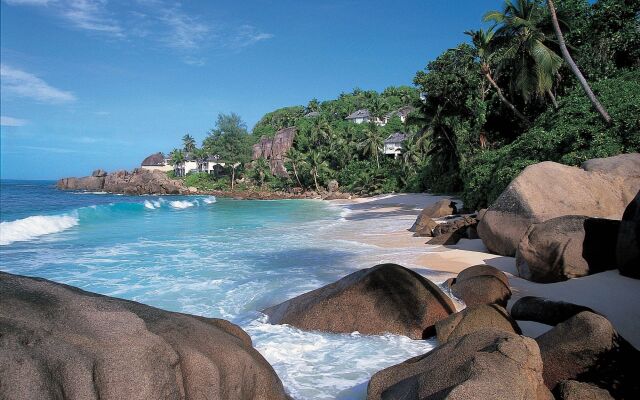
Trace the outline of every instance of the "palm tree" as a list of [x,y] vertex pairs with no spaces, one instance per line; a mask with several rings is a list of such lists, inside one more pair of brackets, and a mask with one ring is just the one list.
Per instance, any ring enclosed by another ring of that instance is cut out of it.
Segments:
[[419,138],[413,135],[403,142],[403,147],[402,156],[404,164],[410,171],[414,171],[414,166],[419,164],[422,159],[422,152],[420,148]]
[[189,134],[185,134],[182,139],[183,143],[183,148],[185,152],[189,153],[194,151],[196,147],[196,143],[194,138],[190,135]]
[[599,101],[593,92],[588,83],[582,74],[579,68],[572,58],[568,50],[557,16],[555,6],[552,0],[547,0],[547,4],[550,12],[553,26],[561,51],[563,57],[576,77],[577,78],[592,104],[608,125],[612,122],[610,116],[604,107]]
[[370,105],[370,113],[374,120],[382,121],[389,108],[389,105],[386,100],[379,96],[377,96],[372,98]]
[[286,160],[290,162],[292,166],[294,174],[299,185],[302,189],[303,186],[299,178],[298,171],[298,166],[305,164],[306,162],[305,156],[300,152],[296,150],[292,146],[287,153]]
[[512,81],[514,88],[519,90],[526,101],[530,100],[531,94],[548,95],[552,102],[557,106],[556,100],[552,90],[559,69],[562,63],[562,58],[546,45],[548,35],[542,28],[542,18],[543,10],[537,0],[505,0],[505,5],[502,11],[491,11],[484,15],[484,21],[492,21],[499,27],[495,34],[495,43],[502,50],[501,63],[509,66],[517,73]]
[[318,182],[318,176],[326,171],[330,170],[326,161],[324,161],[323,157],[320,153],[316,151],[309,152],[308,161],[311,168],[311,173],[313,177],[315,185],[316,191],[320,193],[320,188]]
[[327,120],[321,117],[322,118],[316,118],[313,122],[311,129],[311,134],[316,145],[320,145],[321,143],[326,141],[330,139],[331,131],[331,127]]
[[528,123],[529,123],[528,119],[505,97],[501,89],[496,82],[492,75],[491,68],[491,63],[495,57],[496,53],[492,51],[493,44],[492,41],[495,33],[493,28],[486,30],[480,29],[476,31],[471,30],[464,32],[472,38],[472,41],[477,50],[480,61],[481,70],[483,75],[496,92],[500,100],[520,119]]
[[180,166],[184,163],[185,159],[185,156],[183,151],[179,149],[175,149],[170,152],[169,157],[170,155],[169,161],[170,165],[174,166],[174,172],[177,176],[181,176],[180,170]]
[[265,178],[270,172],[270,168],[268,162],[263,158],[258,158],[254,163],[253,168],[254,172],[254,176],[258,177],[260,184],[261,190],[264,186]]
[[377,126],[373,123],[369,123],[365,130],[364,129],[365,139],[359,143],[359,147],[362,152],[364,156],[370,155],[371,156],[375,155],[376,164],[379,169],[379,154],[384,144],[384,140]]
[[201,172],[202,167],[206,160],[208,156],[208,155],[205,149],[199,148],[201,149],[195,148],[192,150],[192,154],[198,165],[198,170]]

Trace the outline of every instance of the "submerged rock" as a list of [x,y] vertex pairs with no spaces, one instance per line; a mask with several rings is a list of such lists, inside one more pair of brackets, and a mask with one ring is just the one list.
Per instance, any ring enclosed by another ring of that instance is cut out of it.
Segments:
[[504,308],[494,304],[482,304],[468,307],[461,311],[453,314],[447,318],[436,323],[436,328],[437,338],[440,343],[445,343],[471,333],[484,329],[490,328],[513,333],[518,334],[522,333],[518,325]]
[[144,399],[156,398],[213,399],[287,399],[282,384],[269,363],[252,347],[250,338],[241,328],[224,320],[200,317],[166,311],[134,302],[99,295],[45,280],[19,276],[0,272],[0,383],[0,399],[41,399],[58,398],[81,399]]
[[590,382],[608,390],[614,397],[627,399],[640,398],[640,370],[636,367],[640,361],[640,352],[619,336],[609,321],[602,316],[589,312],[581,312],[555,327],[537,338],[544,365],[544,381],[549,389],[554,390],[559,383],[564,380],[578,380],[582,382]]
[[460,272],[451,286],[452,293],[457,297],[464,301],[467,306],[482,304],[497,304],[505,307],[511,295],[508,278],[503,272],[493,267],[486,265],[477,265],[467,268]]
[[428,353],[387,368],[374,374],[368,385],[367,400],[374,400],[410,400],[433,399],[465,400],[470,399],[496,400],[511,399],[534,400],[553,400],[552,395],[544,384],[542,377],[542,362],[537,344],[534,340],[512,333],[491,329],[485,329],[451,340]]
[[545,283],[562,281],[572,278],[579,277],[616,268],[616,245],[620,221],[571,215],[553,218],[541,223],[531,225],[519,243],[516,255],[516,264],[519,276],[532,281]]
[[[500,255],[511,256],[515,255],[518,244],[530,225],[565,215],[577,215],[613,219],[621,219],[624,210],[640,187],[640,176],[634,169],[627,175],[620,175],[609,170],[589,171],[552,162],[542,162],[528,167],[514,179],[483,215],[478,227],[478,234],[489,250]],[[634,160],[640,155],[629,155]],[[607,163],[606,159],[599,163]]]
[[382,334],[387,332],[407,336],[414,339],[420,339],[434,335],[434,324],[456,311],[453,303],[435,284],[415,272],[396,264],[382,264],[371,268],[357,271],[331,284],[301,295],[275,306],[267,308],[263,312],[269,316],[269,322],[276,324],[288,324],[302,329],[341,333],[350,333],[356,331],[365,334]]

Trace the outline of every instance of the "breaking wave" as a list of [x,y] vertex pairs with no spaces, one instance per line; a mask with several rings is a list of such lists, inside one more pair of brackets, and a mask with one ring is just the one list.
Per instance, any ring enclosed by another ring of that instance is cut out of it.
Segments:
[[26,218],[13,221],[5,222],[0,222],[0,245],[8,245],[15,242],[22,241],[28,241],[41,236],[64,231],[79,224],[79,220],[77,213],[73,214],[48,216],[31,216]]

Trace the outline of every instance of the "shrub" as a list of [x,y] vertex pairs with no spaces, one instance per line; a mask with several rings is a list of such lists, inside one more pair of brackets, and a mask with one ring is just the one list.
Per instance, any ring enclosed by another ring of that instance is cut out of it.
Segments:
[[608,127],[596,112],[580,87],[576,87],[561,101],[559,110],[551,109],[542,114],[535,122],[533,127],[511,143],[501,148],[482,151],[465,162],[461,167],[461,173],[464,184],[463,201],[466,207],[473,208],[485,207],[496,199],[513,178],[529,165],[546,160],[577,166],[587,159],[612,156],[617,154],[640,151],[640,71],[624,72],[616,78],[602,80],[593,85],[594,90],[613,118],[613,123]]

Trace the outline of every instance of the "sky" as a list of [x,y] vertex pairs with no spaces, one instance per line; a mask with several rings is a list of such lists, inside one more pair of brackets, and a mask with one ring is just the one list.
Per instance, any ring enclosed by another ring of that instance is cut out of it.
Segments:
[[0,0],[0,178],[5,179],[56,179],[69,176],[83,176],[100,167],[108,171],[136,168],[146,156],[159,151],[167,152],[181,145],[181,137],[188,132],[200,143],[213,127],[218,113],[237,112],[250,128],[266,113],[281,107],[307,104],[310,99],[328,100],[356,88],[380,91],[389,86],[411,85],[415,73],[445,50],[469,39],[462,32],[482,26],[481,17],[486,11],[501,8],[502,0],[426,0],[416,1],[286,0],[202,1],[138,0]]

